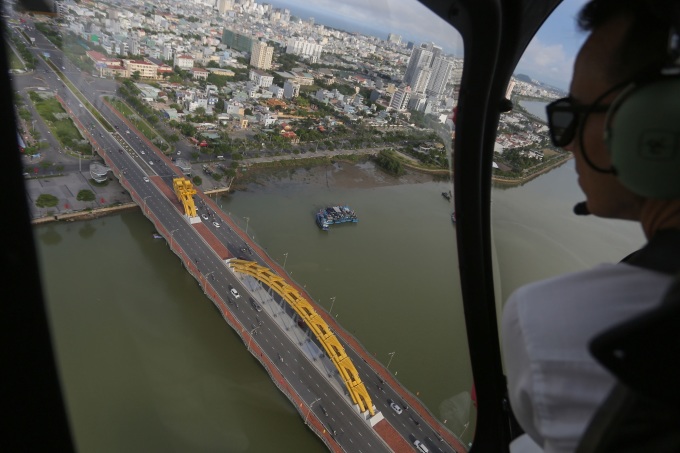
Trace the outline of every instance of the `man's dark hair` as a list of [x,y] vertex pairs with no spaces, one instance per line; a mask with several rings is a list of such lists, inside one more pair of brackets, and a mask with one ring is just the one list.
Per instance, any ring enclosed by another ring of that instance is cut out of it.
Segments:
[[613,64],[609,72],[612,82],[616,83],[641,76],[653,71],[656,72],[669,62],[668,44],[670,32],[673,27],[680,33],[680,0],[592,0],[583,7],[578,18],[578,26],[585,31],[593,31],[613,18],[620,17],[630,18],[631,24],[613,60]]

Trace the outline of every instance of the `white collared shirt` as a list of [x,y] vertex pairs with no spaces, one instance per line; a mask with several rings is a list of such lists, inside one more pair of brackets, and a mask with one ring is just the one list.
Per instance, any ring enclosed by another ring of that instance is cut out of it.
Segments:
[[587,344],[597,334],[659,304],[672,281],[671,276],[623,263],[601,265],[590,270],[565,275],[524,286],[513,293],[504,306],[502,322],[502,345],[510,402],[518,421],[528,435],[546,452],[565,453],[574,451],[592,416],[614,386],[615,378],[590,355]]

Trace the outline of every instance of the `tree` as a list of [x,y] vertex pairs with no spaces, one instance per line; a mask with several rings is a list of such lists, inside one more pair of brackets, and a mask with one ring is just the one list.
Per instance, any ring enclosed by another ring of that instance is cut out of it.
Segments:
[[141,75],[140,71],[136,70],[138,71],[134,71],[131,76],[133,80],[137,81],[140,80],[141,76]]
[[36,206],[41,208],[46,207],[54,207],[58,204],[59,200],[58,198],[50,194],[41,194],[37,199],[35,205],[36,203]]
[[192,125],[188,123],[183,123],[178,127],[180,127],[180,131],[186,136],[191,137],[195,135],[196,133],[196,128]]
[[95,195],[92,191],[88,190],[84,189],[86,190],[80,190],[77,195],[76,199],[79,201],[94,201],[95,199]]

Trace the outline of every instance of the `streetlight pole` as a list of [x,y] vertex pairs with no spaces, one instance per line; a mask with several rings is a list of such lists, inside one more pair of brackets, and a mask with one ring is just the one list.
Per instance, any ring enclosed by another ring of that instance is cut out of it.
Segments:
[[144,212],[146,215],[147,211],[146,207],[147,205],[147,201],[146,203],[147,198],[151,197],[151,195],[144,197],[143,202],[144,200]]
[[285,272],[285,268],[288,255],[288,252],[287,252],[283,254],[285,258],[284,259],[283,268]]
[[394,351],[390,353],[387,354],[390,355],[390,358],[387,365],[386,369],[389,370],[389,367],[393,358],[396,353],[396,351]]
[[308,418],[310,413],[312,409],[313,404],[314,404],[319,401],[320,401],[321,398],[319,397],[310,404],[309,407],[308,411],[305,418],[304,423],[306,426]]
[[247,350],[250,351],[250,343],[254,334],[261,326],[257,326],[250,331],[250,335],[247,347]]
[[172,251],[173,245],[173,236],[174,232],[175,232],[179,229],[176,229],[171,231],[171,241],[170,246]]
[[461,440],[463,436],[463,435],[466,431],[469,426],[469,421],[464,425],[464,429],[461,433],[459,437]]
[[336,297],[334,296],[330,298],[332,302],[329,312],[329,315],[333,314],[332,313],[333,306],[336,299]]
[[248,229],[249,221],[249,217],[245,217],[243,218],[247,220],[246,230],[245,232],[247,236],[248,234]]

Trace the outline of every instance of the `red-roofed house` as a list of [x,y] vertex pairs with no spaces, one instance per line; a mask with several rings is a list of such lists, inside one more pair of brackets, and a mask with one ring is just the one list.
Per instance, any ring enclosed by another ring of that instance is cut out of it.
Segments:
[[208,76],[210,73],[207,69],[196,67],[190,69],[190,73],[191,73],[193,78],[195,79],[206,80]]
[[147,61],[139,60],[124,60],[126,68],[128,71],[128,76],[132,76],[137,70],[142,78],[153,79],[158,79],[157,65]]
[[167,73],[167,74],[171,74],[174,72],[173,68],[166,64],[162,64],[157,66],[157,74],[160,76]]
[[191,69],[194,65],[194,59],[191,55],[183,54],[184,55],[179,55],[175,57],[173,64],[174,66],[178,66],[180,69],[187,70]]

